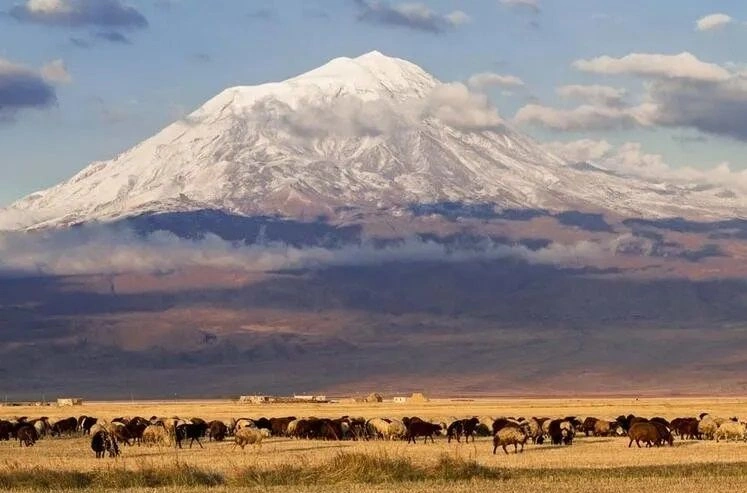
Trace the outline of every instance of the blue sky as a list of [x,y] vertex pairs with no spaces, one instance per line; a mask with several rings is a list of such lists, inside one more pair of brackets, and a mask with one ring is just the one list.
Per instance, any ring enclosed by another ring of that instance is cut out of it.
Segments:
[[[632,53],[674,55],[689,51],[699,63],[722,67],[741,83],[742,64],[747,64],[747,3],[742,1],[668,0],[436,0],[403,7],[408,2],[364,0],[70,0],[0,0],[0,206],[67,178],[94,160],[110,158],[184,115],[226,87],[286,79],[339,56],[356,56],[374,49],[415,62],[443,81],[465,81],[475,74],[488,72],[522,79],[524,86],[485,86],[502,116],[543,142],[595,141],[614,147],[629,143],[641,143],[636,165],[711,168],[727,161],[733,171],[746,168],[747,113],[737,112],[747,101],[733,81],[704,81],[699,74],[673,79],[665,70],[676,70],[679,59],[662,59],[658,75],[642,74],[641,64],[652,63],[649,59],[623,64],[619,60]],[[583,104],[558,94],[557,87],[572,85],[604,85],[626,92],[624,107],[605,108],[603,121],[582,121],[562,127],[575,115],[545,116],[555,109],[571,110]],[[617,65],[581,70],[573,62],[611,56]],[[640,105],[654,96],[659,107],[656,117],[638,116]],[[696,21],[716,12],[730,16],[715,18],[698,31]],[[15,92],[3,95],[2,83],[10,74]],[[617,156],[610,150],[591,154],[597,159],[613,159]],[[689,97],[687,114],[677,106],[683,97]],[[532,116],[519,110],[533,104]],[[704,84],[723,84],[716,88],[703,89]],[[724,111],[723,120],[714,111]]]

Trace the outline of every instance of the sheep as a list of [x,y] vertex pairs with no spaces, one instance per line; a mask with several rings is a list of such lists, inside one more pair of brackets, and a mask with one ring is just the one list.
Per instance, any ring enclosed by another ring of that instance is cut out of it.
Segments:
[[78,422],[77,418],[73,417],[69,417],[58,421],[51,427],[51,436],[55,436],[70,435],[76,432],[78,426]]
[[736,441],[745,440],[747,437],[747,427],[745,424],[732,421],[726,421],[720,425],[714,434],[716,442],[719,442],[722,438],[728,442],[731,438]]
[[646,443],[647,447],[650,447],[659,443],[660,439],[660,434],[657,428],[654,424],[647,422],[641,422],[631,425],[628,434],[630,439],[628,447],[630,448],[635,440],[638,447],[641,447],[640,442],[642,441]]
[[102,419],[100,419],[94,425],[93,424],[89,430],[89,434],[92,435],[100,431],[106,431],[108,432],[110,427],[110,423],[106,420]]
[[[416,443],[416,438],[420,436],[424,436],[424,443],[427,443],[427,438],[431,438],[432,443],[434,443],[433,435],[441,433],[442,429],[441,425],[434,424],[422,421],[413,421],[415,422],[410,422],[407,428],[407,436],[408,442]],[[390,428],[395,423],[391,423]]]
[[[290,437],[295,436],[297,426],[300,420],[298,419],[293,419],[288,423],[286,431],[286,435]],[[232,428],[228,427],[231,429],[235,429],[236,428]]]
[[403,422],[398,420],[392,420],[388,423],[387,432],[384,437],[389,440],[402,439],[406,436],[408,432],[407,428]]
[[550,437],[553,445],[560,445],[562,444],[571,445],[575,434],[575,428],[572,422],[566,420],[556,419],[549,422],[548,427],[548,431],[547,433]]
[[550,432],[550,424],[555,420],[553,420],[549,418],[544,418],[540,420],[543,435],[549,436]]
[[590,435],[596,435],[595,429],[597,424],[600,420],[594,417],[586,417],[583,422],[581,431],[588,437]]
[[526,421],[525,427],[525,431],[530,439],[532,439],[532,442],[536,444],[542,444],[544,440],[543,436],[542,425],[537,418],[533,417]]
[[234,432],[244,428],[258,428],[258,427],[254,420],[246,418],[240,418],[236,420],[233,428]]
[[191,449],[194,442],[196,441],[201,448],[204,448],[199,439],[204,433],[202,426],[197,424],[185,423],[176,427],[175,432],[175,442],[177,447],[181,449],[183,441],[189,440],[189,448]]
[[97,458],[104,458],[106,453],[108,452],[111,458],[117,457],[120,453],[116,439],[105,431],[99,431],[92,436],[91,443],[91,448],[95,453]]
[[659,435],[659,439],[656,444],[657,446],[666,443],[673,447],[673,438],[670,430],[668,426],[664,425],[661,421],[655,421],[651,420],[650,423],[655,426]]
[[0,418],[0,441],[9,441],[13,430],[13,426],[11,422],[2,420]]
[[388,436],[389,428],[389,422],[381,418],[374,418],[369,420],[366,424],[366,428],[369,436],[382,439]]
[[92,427],[98,422],[97,418],[88,416],[82,416],[79,422],[79,426],[81,431],[84,435],[90,435]]
[[288,436],[288,425],[297,418],[293,417],[285,417],[283,418],[272,418],[269,420],[270,422],[272,434],[275,436]]
[[245,427],[237,430],[235,434],[233,448],[239,446],[243,450],[246,445],[257,445],[258,448],[261,448],[261,444],[266,434],[256,428]]
[[209,422],[208,433],[209,440],[222,441],[224,440],[228,432],[228,429],[224,423],[218,420]]
[[[496,433],[493,440],[493,454],[495,455],[498,447],[501,446],[506,454],[508,454],[507,445],[514,445],[515,453],[523,452],[524,446],[529,437],[523,428],[517,427],[509,426],[503,428]],[[521,445],[521,449],[518,451],[518,445]]]
[[176,428],[187,423],[186,421],[177,417],[173,417],[163,421],[167,431],[172,437],[175,436]]
[[108,431],[114,440],[118,442],[128,446],[134,444],[134,438],[127,425],[123,424],[119,421],[113,421],[110,425]]
[[600,419],[596,419],[591,430],[593,435],[597,437],[604,436],[608,436],[612,430],[612,426],[615,425],[620,426],[615,423],[611,423],[608,421]]
[[33,446],[39,438],[36,429],[32,426],[27,424],[22,426],[16,431],[16,436],[18,440],[21,447],[25,446],[28,447]]
[[39,437],[46,436],[52,429],[47,419],[48,418],[41,418],[31,422],[37,433]]
[[689,439],[691,440],[700,439],[699,422],[697,418],[678,418],[672,421],[679,436],[683,439]]
[[698,433],[702,436],[707,439],[712,440],[719,426],[718,420],[713,418],[709,415],[705,415],[698,424]]
[[148,425],[143,433],[142,440],[142,444],[148,445],[167,446],[170,442],[170,436],[164,426],[154,425]]
[[495,419],[489,416],[480,416],[479,419],[480,424],[484,425],[490,430],[492,430],[492,426]]
[[493,435],[494,435],[503,428],[508,426],[513,427],[520,427],[519,423],[511,419],[507,418],[498,418],[493,422],[492,429]]

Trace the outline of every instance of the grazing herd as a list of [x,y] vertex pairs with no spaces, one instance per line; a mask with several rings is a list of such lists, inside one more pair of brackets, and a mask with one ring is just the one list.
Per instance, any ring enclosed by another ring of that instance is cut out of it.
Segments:
[[500,447],[507,455],[512,445],[515,453],[521,453],[529,440],[536,445],[571,446],[577,435],[600,437],[618,436],[628,438],[628,446],[646,447],[673,446],[675,437],[684,440],[747,441],[747,425],[736,418],[723,418],[704,413],[696,417],[679,417],[670,421],[661,417],[646,418],[633,415],[622,415],[613,420],[592,417],[536,418],[491,417],[449,418],[438,420],[428,420],[413,416],[400,419],[384,418],[343,417],[335,419],[310,417],[300,418],[293,416],[255,419],[245,418],[207,421],[196,417],[190,419],[149,417],[118,418],[106,420],[88,416],[72,417],[54,421],[46,417],[31,419],[24,417],[0,421],[0,441],[17,440],[21,447],[30,447],[43,437],[90,436],[90,447],[97,458],[120,456],[120,446],[203,447],[203,440],[222,442],[232,437],[234,447],[244,448],[248,445],[260,447],[265,439],[276,437],[309,440],[400,440],[415,444],[421,437],[423,443],[434,443],[437,436],[445,436],[448,443],[475,440],[476,436],[493,437],[493,455]]

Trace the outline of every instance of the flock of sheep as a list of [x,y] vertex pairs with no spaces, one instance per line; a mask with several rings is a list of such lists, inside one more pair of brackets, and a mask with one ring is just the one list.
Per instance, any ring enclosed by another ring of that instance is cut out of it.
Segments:
[[203,446],[201,440],[222,442],[229,438],[233,439],[233,447],[260,446],[263,440],[272,437],[284,437],[313,440],[404,440],[415,443],[420,437],[426,443],[444,435],[448,441],[474,440],[476,436],[493,437],[493,454],[500,448],[508,455],[508,447],[513,446],[515,453],[521,452],[528,441],[540,445],[548,441],[554,445],[571,445],[578,434],[589,436],[628,436],[628,445],[649,446],[673,445],[675,435],[683,440],[747,441],[747,425],[736,418],[720,418],[704,413],[697,417],[680,417],[670,421],[660,417],[647,418],[631,415],[622,415],[613,420],[574,417],[550,418],[477,417],[429,421],[416,417],[406,417],[401,419],[349,417],[334,419],[309,417],[300,419],[292,416],[273,418],[215,420],[150,417],[117,418],[109,421],[88,416],[72,417],[55,421],[45,417],[31,419],[24,417],[0,421],[0,441],[15,439],[22,446],[31,446],[44,437],[91,435],[91,447],[97,458],[119,456],[121,446],[143,445],[150,446],[174,446],[180,448],[185,444]]

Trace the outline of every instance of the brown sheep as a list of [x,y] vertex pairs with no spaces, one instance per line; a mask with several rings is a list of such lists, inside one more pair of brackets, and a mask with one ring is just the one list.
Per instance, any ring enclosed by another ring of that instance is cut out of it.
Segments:
[[616,423],[611,423],[605,420],[595,420],[594,426],[592,430],[593,436],[597,437],[606,436],[610,435],[613,425],[616,425]]
[[653,420],[649,422],[655,426],[659,435],[659,439],[656,444],[657,446],[666,443],[673,447],[673,438],[670,429],[661,422]]
[[631,425],[628,435],[630,439],[629,446],[630,448],[635,440],[638,447],[641,448],[640,441],[646,442],[647,448],[657,444],[660,440],[660,436],[659,432],[654,424],[647,422],[639,422]]
[[582,425],[582,430],[586,436],[592,435],[596,436],[596,430],[597,424],[600,420],[594,417],[587,417],[584,421]]
[[209,440],[214,440],[220,442],[224,440],[228,433],[228,429],[226,425],[221,421],[216,420],[212,421],[208,424],[208,434]]
[[17,430],[16,435],[17,438],[21,447],[25,446],[29,447],[34,445],[38,439],[38,434],[36,430],[33,426],[27,425],[23,425]]
[[[524,446],[529,437],[523,429],[518,427],[508,426],[498,431],[494,437],[493,442],[494,447],[493,450],[493,454],[495,455],[498,447],[501,446],[506,454],[508,454],[507,445],[514,445],[515,453],[523,452]],[[518,445],[521,445],[521,449],[518,451]]]

